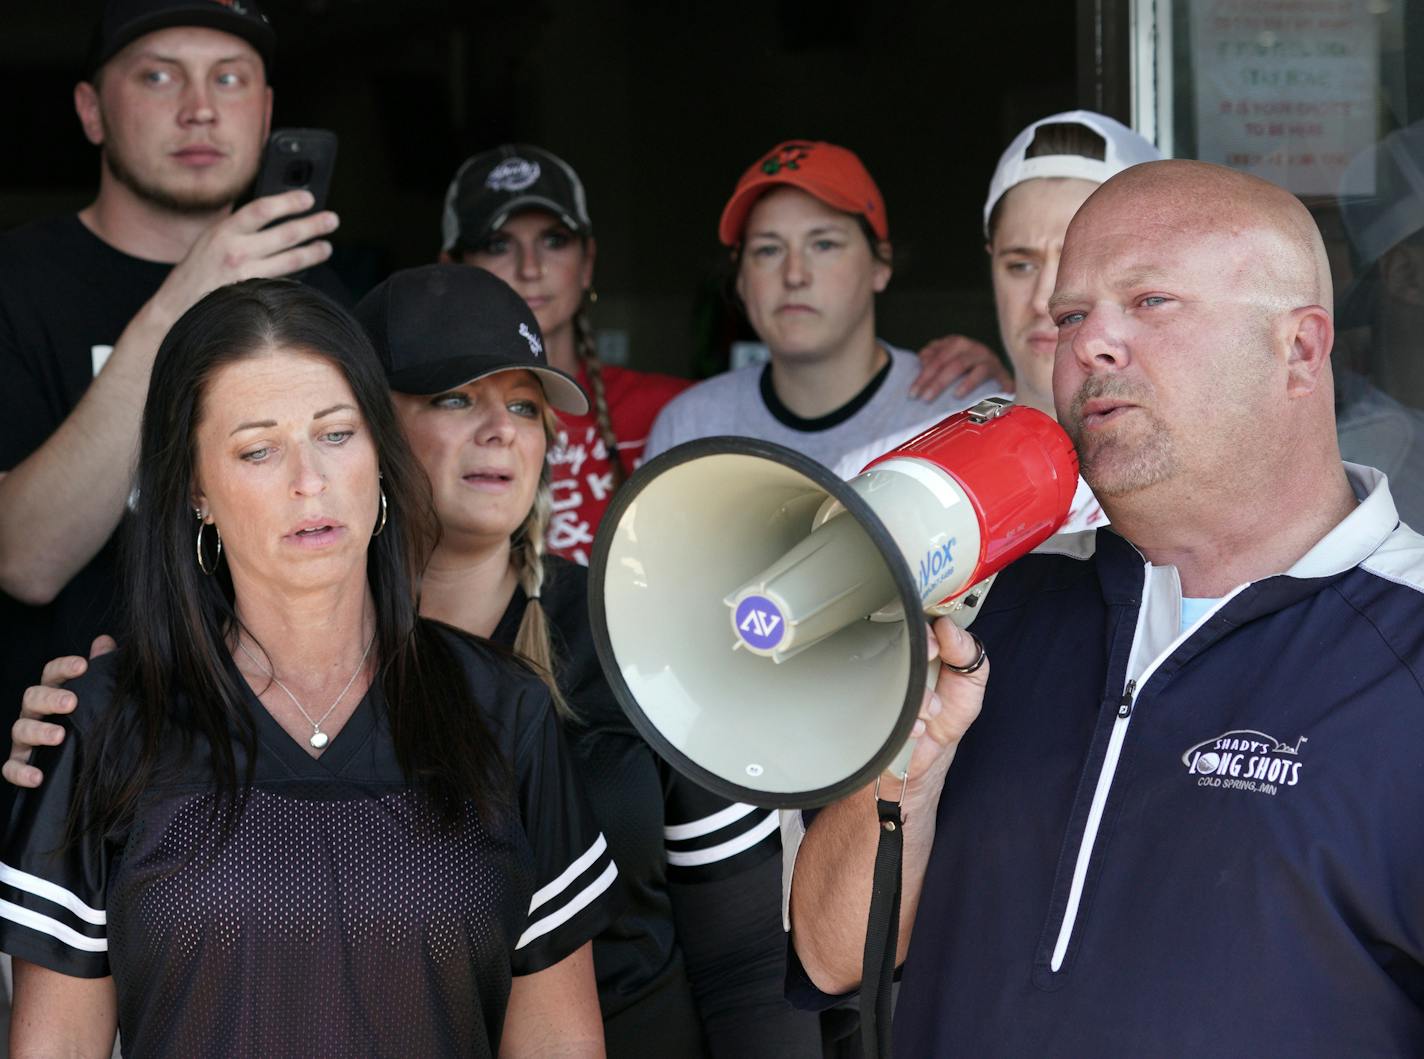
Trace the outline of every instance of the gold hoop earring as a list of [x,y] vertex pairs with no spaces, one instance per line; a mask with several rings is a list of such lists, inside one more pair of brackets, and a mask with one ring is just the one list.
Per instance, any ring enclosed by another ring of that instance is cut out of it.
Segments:
[[217,548],[211,568],[204,564],[202,544],[204,531],[207,525],[199,513],[199,521],[195,547],[197,560],[200,570],[205,574],[210,576],[214,574],[219,564],[222,552],[222,539],[219,531],[214,522],[213,526],[217,541]]
[[388,510],[386,497],[383,488],[380,491],[380,509],[381,513],[379,523],[372,534],[373,538],[379,536],[386,526]]

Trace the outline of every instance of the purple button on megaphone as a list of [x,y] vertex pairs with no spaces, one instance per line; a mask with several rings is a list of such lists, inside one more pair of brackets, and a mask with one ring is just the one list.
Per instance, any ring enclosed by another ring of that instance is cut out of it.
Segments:
[[780,643],[785,634],[786,624],[783,616],[777,606],[765,596],[749,595],[736,607],[734,623],[738,636],[749,646],[760,651],[772,650]]

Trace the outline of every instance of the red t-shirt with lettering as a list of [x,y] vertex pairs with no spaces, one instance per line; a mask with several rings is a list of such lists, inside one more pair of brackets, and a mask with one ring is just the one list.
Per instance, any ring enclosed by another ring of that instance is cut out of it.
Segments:
[[[612,496],[613,470],[592,408],[583,417],[559,412],[562,430],[550,457],[553,492],[553,511],[547,535],[548,552],[588,565],[594,534]],[[692,384],[690,380],[603,365],[602,372],[610,418],[624,468],[629,474],[641,463],[648,434],[657,414],[667,402]],[[591,396],[592,387],[585,371],[580,367],[579,382]]]

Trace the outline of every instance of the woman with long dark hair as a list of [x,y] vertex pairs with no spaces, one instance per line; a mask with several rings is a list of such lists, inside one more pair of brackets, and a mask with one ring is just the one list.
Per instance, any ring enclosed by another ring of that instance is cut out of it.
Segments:
[[[815,1021],[792,1010],[780,995],[784,938],[776,922],[780,843],[775,812],[733,805],[685,781],[660,760],[623,715],[601,670],[588,622],[587,570],[545,549],[551,495],[549,459],[560,415],[579,415],[589,404],[573,379],[553,365],[532,310],[512,289],[483,269],[435,264],[397,273],[374,289],[357,308],[384,364],[402,428],[431,485],[442,534],[426,565],[420,601],[421,613],[518,651],[552,676],[565,735],[594,812],[617,862],[625,911],[594,940],[593,953],[607,1048],[612,1056],[798,1054],[793,1045]],[[41,781],[34,767],[19,765],[31,742],[46,745],[63,731],[40,726],[34,717],[74,706],[69,690],[31,688],[5,775],[26,785]],[[49,681],[59,683],[72,659],[52,662]],[[769,902],[766,915],[747,915],[749,897],[756,906]]]
[[176,324],[157,354],[142,428],[136,505],[127,536],[126,609],[118,653],[101,660],[71,689],[86,700],[60,746],[39,755],[47,784],[20,797],[5,845],[0,945],[17,959],[13,1045],[107,1056],[117,1021],[127,1054],[346,1055],[602,1053],[588,939],[608,924],[615,867],[570,775],[547,687],[535,674],[458,631],[418,618],[414,583],[439,533],[425,476],[402,436],[379,365],[359,324],[330,302],[288,281],[250,281],[209,294]]

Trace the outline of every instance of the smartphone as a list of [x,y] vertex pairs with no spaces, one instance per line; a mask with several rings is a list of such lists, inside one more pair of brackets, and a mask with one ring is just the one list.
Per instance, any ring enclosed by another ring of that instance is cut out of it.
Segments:
[[325,210],[336,156],[337,138],[333,131],[322,129],[291,128],[274,130],[269,137],[252,193],[252,199],[299,189],[310,190],[315,200],[312,209],[280,218],[273,225]]

